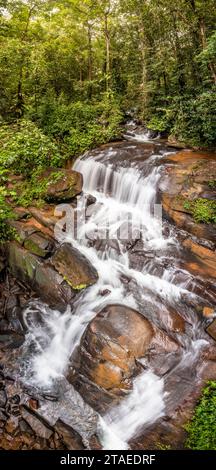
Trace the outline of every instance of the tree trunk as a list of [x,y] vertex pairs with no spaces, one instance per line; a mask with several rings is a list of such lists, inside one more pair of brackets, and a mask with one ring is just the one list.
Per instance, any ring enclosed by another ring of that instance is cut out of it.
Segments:
[[[25,51],[21,53],[21,59],[19,71],[18,75],[19,75],[18,83],[17,88],[17,97],[16,110],[18,117],[22,117],[23,116],[24,108],[23,85],[23,76],[25,60]],[[27,38],[31,16],[34,10],[34,6],[32,6],[29,10],[28,16],[26,21],[25,28],[21,37],[21,47],[25,43]]]
[[92,82],[91,84],[93,77],[93,60],[92,41],[92,28],[90,23],[89,22],[87,23],[88,27],[88,79],[89,83],[88,88],[88,96],[90,100],[92,96]]
[[[207,46],[206,31],[206,28],[205,23],[203,18],[199,18],[200,34],[203,51]],[[210,60],[208,63],[209,72],[210,71],[211,73],[213,82],[216,84],[216,69],[214,63],[213,64]]]
[[180,92],[183,93],[185,89],[186,84],[185,81],[185,76],[183,68],[184,60],[182,55],[180,42],[179,39],[177,27],[176,22],[176,18],[174,13],[172,12],[173,27],[175,42],[176,57],[177,61],[178,73],[178,80]]
[[[197,21],[197,26],[196,31],[193,31],[195,39],[196,45],[197,43],[201,44],[202,50],[204,50],[207,46],[206,31],[206,27],[205,23],[204,18],[200,17],[199,13],[197,10],[196,4],[196,0],[190,0],[190,2],[191,8],[194,14]],[[210,73],[211,73],[214,84],[216,84],[216,69],[214,63],[210,62],[209,60],[208,66]]]
[[108,92],[110,88],[110,73],[111,69],[110,60],[110,34],[108,26],[108,17],[109,13],[105,13],[104,18],[104,29],[106,48],[106,63],[105,67],[106,75],[106,91]]

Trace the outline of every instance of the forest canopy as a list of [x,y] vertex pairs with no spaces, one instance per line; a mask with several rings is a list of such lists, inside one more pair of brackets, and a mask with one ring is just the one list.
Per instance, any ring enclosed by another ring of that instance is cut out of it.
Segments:
[[131,111],[150,128],[173,135],[177,138],[195,145],[214,146],[216,139],[215,131],[216,41],[216,5],[214,0],[18,0],[0,0],[0,120],[9,122],[22,118],[33,121],[48,135],[64,142],[70,152],[77,154],[90,147],[116,137],[118,133],[118,126],[126,112]]

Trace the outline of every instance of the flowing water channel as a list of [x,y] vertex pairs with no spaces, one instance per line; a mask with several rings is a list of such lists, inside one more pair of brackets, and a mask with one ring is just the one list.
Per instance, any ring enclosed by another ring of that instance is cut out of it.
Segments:
[[[180,403],[186,389],[195,383],[198,378],[198,360],[200,351],[206,346],[206,336],[200,333],[199,320],[193,306],[198,299],[194,292],[197,280],[182,266],[182,253],[175,228],[166,221],[161,219],[162,214],[158,196],[160,190],[166,183],[166,156],[172,151],[157,141],[148,141],[149,136],[145,134],[140,136],[129,136],[130,142],[126,140],[88,153],[76,161],[74,169],[82,173],[84,180],[84,193],[79,202],[78,212],[82,213],[76,228],[76,235],[67,232],[61,235],[63,241],[70,242],[86,256],[97,270],[99,278],[97,283],[78,297],[73,306],[73,312],[69,306],[65,314],[49,309],[43,304],[31,304],[25,312],[25,316],[29,331],[26,348],[34,342],[34,350],[25,372],[25,380],[42,389],[52,389],[58,381],[65,376],[70,358],[77,347],[89,323],[103,307],[109,304],[122,304],[137,310],[163,331],[171,335],[180,345],[177,355],[169,354],[167,364],[160,364],[160,358],[155,358],[150,368],[146,369],[134,380],[132,391],[116,406],[99,418],[98,431],[104,449],[124,449],[129,447],[130,440],[148,426],[175,408],[176,404]],[[167,313],[174,308],[186,322],[186,331],[181,334],[170,331]],[[87,216],[83,217],[82,208],[88,194],[96,199],[95,203],[88,207]],[[34,319],[34,312],[39,311],[43,320],[40,326]],[[101,290],[106,294],[101,296]]]

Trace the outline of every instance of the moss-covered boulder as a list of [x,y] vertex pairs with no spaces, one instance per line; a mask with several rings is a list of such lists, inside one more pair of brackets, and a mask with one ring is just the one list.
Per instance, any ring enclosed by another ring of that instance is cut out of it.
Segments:
[[50,201],[58,202],[69,201],[82,192],[83,182],[83,178],[81,174],[71,169],[57,169],[49,168],[42,173],[39,178],[39,184],[44,184],[45,189],[44,196],[45,200]]
[[64,279],[75,291],[79,291],[88,287],[96,283],[98,278],[98,275],[96,270],[86,258],[76,249],[69,243],[64,243],[55,253],[51,260],[52,264],[56,270]]

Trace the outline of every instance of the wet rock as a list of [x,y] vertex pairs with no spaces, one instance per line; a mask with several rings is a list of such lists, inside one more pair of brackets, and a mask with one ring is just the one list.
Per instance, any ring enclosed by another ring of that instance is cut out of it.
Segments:
[[16,218],[17,220],[21,220],[29,218],[30,214],[29,210],[23,207],[19,206],[18,206],[13,209],[13,210],[16,215]]
[[[19,305],[19,299],[18,295],[14,295],[12,294],[7,298],[5,308],[6,306],[5,316],[7,320],[7,327],[3,329],[8,329],[8,322],[9,324],[10,329],[18,333],[23,334],[23,330],[21,322],[21,309]],[[2,325],[1,324],[0,329],[1,330],[2,329]]]
[[44,394],[42,395],[45,400],[52,402],[57,402],[59,398],[58,395],[50,394]]
[[72,428],[60,420],[58,420],[55,425],[55,429],[58,434],[60,438],[68,449],[71,450],[81,450],[85,449],[81,436]]
[[8,324],[7,320],[3,318],[3,319],[0,320],[0,331],[6,331],[8,328]]
[[216,342],[216,319],[215,319],[206,330],[206,331]]
[[165,215],[171,220],[180,228],[185,230],[198,238],[212,241],[215,245],[216,235],[216,227],[212,224],[196,223],[193,219],[189,202],[202,198],[214,199],[214,189],[209,186],[209,182],[214,181],[216,169],[215,155],[203,152],[191,152],[185,151],[169,156],[166,160],[173,165],[168,168],[166,182],[161,188],[162,194],[162,203]]
[[21,418],[19,422],[19,427],[21,431],[21,432],[31,434],[29,435],[34,435],[34,432],[27,422],[23,419]]
[[53,239],[50,237],[51,233],[44,227],[39,224],[36,219],[32,218],[22,221],[13,221],[15,220],[10,221],[10,225],[16,230],[17,238],[20,244],[24,246],[28,250],[32,253],[41,257],[46,257],[52,252],[54,245]]
[[216,361],[213,361],[211,360],[203,364],[203,366],[201,374],[202,379],[206,381],[213,380],[215,381],[216,379]]
[[188,214],[186,209],[184,209],[183,201],[181,205],[177,196],[172,196],[168,193],[164,193],[162,196],[162,202],[164,213],[170,220],[174,222],[176,226],[184,230],[201,239],[205,239],[214,242],[216,233],[215,228],[211,224],[207,224],[197,223],[193,220],[192,216]]
[[91,450],[103,450],[103,448],[97,436],[98,435],[93,435],[89,440],[89,446]]
[[97,272],[87,259],[76,249],[72,247],[70,243],[65,243],[56,251],[51,261],[57,272],[62,275],[65,281],[75,290],[81,290],[92,285],[96,283],[98,278]]
[[216,309],[211,307],[210,307],[207,306],[203,308],[203,315],[205,318],[209,318],[213,317],[216,313]]
[[169,331],[177,333],[184,333],[185,331],[185,322],[181,315],[173,309],[170,308],[169,310],[161,308],[161,310],[159,313],[159,317],[161,321],[163,326]]
[[41,174],[39,179],[47,181],[45,199],[49,201],[61,202],[70,200],[82,192],[83,178],[81,174],[73,170],[65,169],[57,169],[49,168]]
[[34,233],[30,236],[24,241],[24,247],[29,251],[34,254],[43,258],[47,257],[48,255],[52,253],[54,246],[53,240],[47,236],[45,237],[42,233],[38,232],[37,232],[35,233]]
[[45,227],[53,233],[53,229],[55,225],[58,221],[59,220],[57,216],[55,216],[55,210],[56,206],[50,204],[48,205],[43,206],[43,208],[31,207],[28,209],[30,210],[32,215],[36,221],[44,227]]
[[159,328],[154,327],[155,334],[153,340],[152,338],[151,347],[151,349],[148,355],[155,354],[173,353],[177,352],[179,348],[179,344],[173,339],[161,330],[157,329]]
[[196,258],[197,258],[201,268],[202,272],[206,273],[209,277],[216,278],[216,251],[211,250],[200,245],[194,241],[190,239],[185,239],[187,240],[183,241],[183,246],[188,250],[192,252],[195,257]]
[[38,400],[31,398],[30,398],[28,402],[29,407],[33,410],[37,410],[39,408],[39,404]]
[[93,196],[91,194],[87,194],[86,196],[85,194],[86,206],[87,207],[96,203],[97,199]]
[[41,299],[48,303],[51,306],[60,308],[70,302],[74,295],[74,293],[67,283],[65,282],[63,277],[58,274],[53,267],[31,253],[30,253],[15,242],[11,242],[9,246],[9,265],[11,273],[20,280],[25,283],[33,289],[40,295]]
[[14,435],[14,434],[18,429],[18,422],[17,418],[10,418],[7,422],[5,428],[6,432],[10,434]]
[[0,331],[0,349],[7,349],[7,348],[11,349],[15,349],[20,347],[23,343],[25,338],[24,339],[24,335],[19,334],[9,330],[10,331],[5,330],[7,331]]
[[4,408],[6,404],[7,400],[7,396],[5,390],[0,390],[0,408]]
[[137,312],[127,307],[119,305],[111,305],[102,310],[90,324],[82,340],[79,355],[79,359],[75,365],[75,372],[69,373],[69,380],[73,383],[80,393],[84,395],[87,402],[95,408],[101,410],[108,403],[113,400],[131,387],[131,378],[140,371],[136,361],[137,358],[144,356],[153,339],[154,332],[150,322]]
[[103,289],[105,290],[101,290],[99,293],[99,295],[103,297],[108,295],[112,292],[108,289]]
[[5,415],[4,411],[0,410],[0,421],[3,422],[3,426],[4,425],[8,418],[6,414]]
[[13,404],[18,405],[20,402],[20,396],[17,394],[16,394],[10,397],[10,403]]
[[27,238],[37,231],[37,230],[35,226],[25,222],[26,221],[16,221],[13,220],[9,222],[9,223],[12,228],[15,229],[17,237],[20,243],[22,244],[26,238]]
[[24,406],[21,406],[21,413],[22,417],[27,423],[35,433],[38,436],[45,439],[49,439],[52,435],[53,431],[50,427],[46,422],[45,420],[35,413],[34,414],[31,410]]

